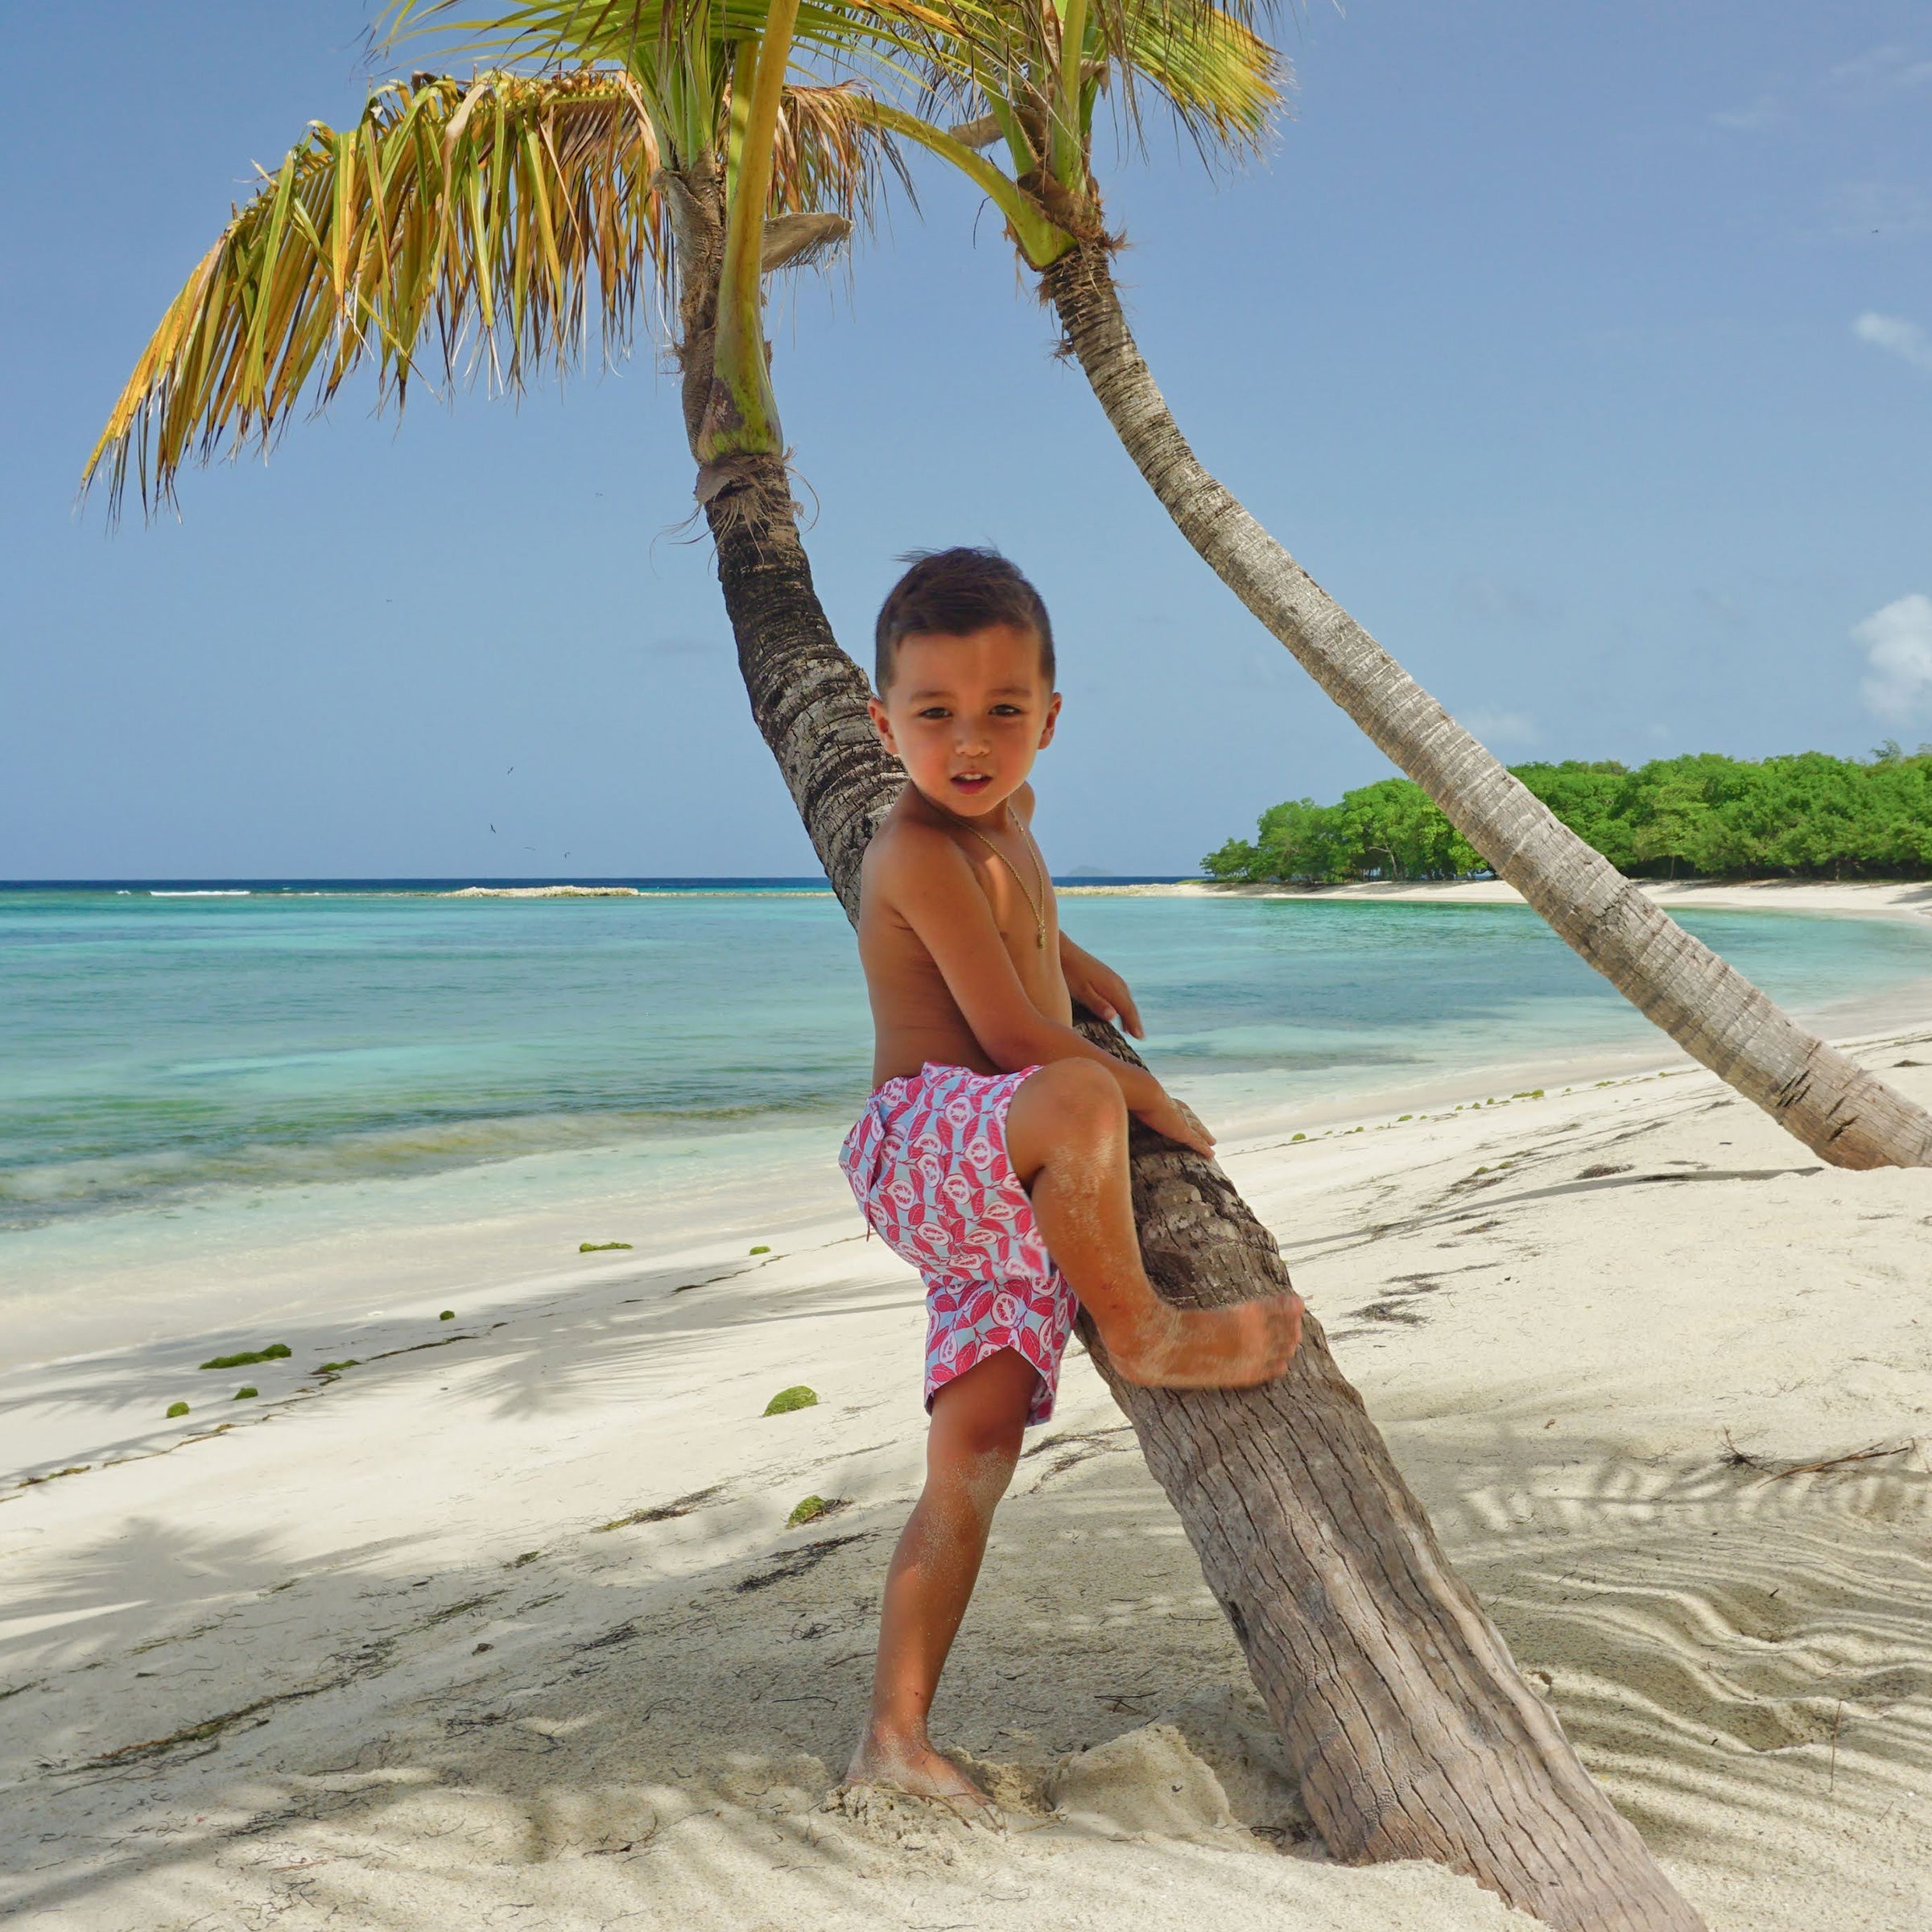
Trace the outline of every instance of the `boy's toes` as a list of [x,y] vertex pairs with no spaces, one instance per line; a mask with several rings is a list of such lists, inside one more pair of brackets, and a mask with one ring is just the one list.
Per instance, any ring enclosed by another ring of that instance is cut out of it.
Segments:
[[1005,1814],[997,1803],[974,1787],[970,1794],[952,1794],[933,1801],[945,1806],[970,1827],[1004,1834],[1008,1827]]
[[992,1801],[977,1792],[944,1794],[910,1790],[901,1785],[850,1779],[828,1795],[820,1809],[837,1814],[870,1834],[914,1849],[932,1843],[931,1833],[944,1821],[972,1831],[1005,1835],[1007,1827],[1005,1814]]
[[891,1740],[872,1738],[861,1745],[848,1769],[844,1786],[848,1789],[869,1786],[888,1792],[940,1802],[967,1816],[966,1806],[980,1814],[997,1812],[990,1798],[953,1762],[924,1740]]

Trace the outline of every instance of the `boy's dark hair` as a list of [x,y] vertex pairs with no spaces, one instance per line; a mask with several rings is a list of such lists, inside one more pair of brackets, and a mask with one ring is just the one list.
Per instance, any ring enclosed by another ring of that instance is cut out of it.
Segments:
[[910,567],[886,596],[875,626],[875,687],[882,697],[893,673],[898,645],[906,637],[924,635],[962,637],[1001,624],[1033,632],[1039,642],[1042,672],[1050,688],[1055,679],[1055,658],[1050,618],[1039,593],[1013,564],[992,548],[960,547],[938,551],[907,553]]

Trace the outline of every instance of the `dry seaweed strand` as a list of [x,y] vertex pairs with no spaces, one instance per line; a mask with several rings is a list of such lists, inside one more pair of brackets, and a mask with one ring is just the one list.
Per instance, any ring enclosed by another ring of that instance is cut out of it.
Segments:
[[1724,1450],[1719,1459],[1724,1467],[1749,1469],[1759,1473],[1765,1481],[1780,1480],[1800,1475],[1823,1473],[1912,1453],[1918,1446],[1918,1438],[1911,1438],[1895,1443],[1876,1443],[1838,1455],[1776,1468],[1761,1456],[1737,1446],[1729,1429],[1723,1433]]
[[1766,1480],[1778,1480],[1803,1474],[1827,1472],[1847,1467],[1909,1454],[1918,1447],[1918,1439],[1913,1438],[1893,1444],[1873,1444],[1865,1448],[1809,1463],[1795,1464],[1771,1472]]

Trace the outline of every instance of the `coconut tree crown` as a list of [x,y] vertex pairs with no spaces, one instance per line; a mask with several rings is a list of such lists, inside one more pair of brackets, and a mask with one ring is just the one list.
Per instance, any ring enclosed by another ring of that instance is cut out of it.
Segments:
[[[131,483],[150,511],[171,498],[181,467],[272,440],[301,407],[324,408],[353,370],[374,361],[382,402],[404,403],[413,377],[447,386],[481,373],[492,390],[516,391],[545,368],[561,377],[582,361],[595,328],[605,360],[629,352],[639,321],[661,315],[675,298],[677,260],[665,189],[666,143],[631,69],[606,65],[546,74],[487,70],[466,81],[425,73],[377,87],[357,123],[339,130],[316,122],[233,216],[167,310],[116,402],[84,471],[83,488],[104,477],[115,510]],[[771,146],[758,271],[807,264],[876,215],[887,180],[907,184],[891,137],[864,114],[856,86],[786,85]],[[729,150],[732,95],[727,78],[712,110],[716,153]]]
[[[739,398],[720,407],[708,434],[714,449],[781,447],[763,362],[758,280],[774,269],[820,260],[856,224],[869,225],[892,185],[912,192],[897,142],[907,138],[958,166],[996,202],[1027,259],[1044,266],[1098,221],[1090,158],[1097,107],[1110,100],[1122,134],[1138,139],[1146,106],[1158,101],[1208,157],[1257,151],[1281,104],[1282,64],[1251,25],[1254,8],[1150,0],[1029,0],[1022,5],[811,0],[540,0],[460,20],[451,0],[402,0],[388,19],[390,36],[444,31],[502,60],[544,62],[541,72],[495,65],[464,80],[428,73],[378,86],[353,126],[314,125],[235,214],[170,305],[116,402],[84,470],[83,489],[105,475],[113,510],[132,484],[149,511],[171,500],[182,466],[271,442],[301,407],[324,408],[353,370],[374,361],[380,404],[405,402],[414,376],[446,386],[481,372],[491,389],[516,391],[543,368],[563,377],[587,353],[593,312],[604,359],[628,353],[639,320],[666,313],[677,297],[676,183],[715,170],[729,217],[750,134],[766,184],[720,295],[720,378]],[[754,114],[756,76],[769,51],[766,110]],[[1010,172],[977,151],[1004,139]]]

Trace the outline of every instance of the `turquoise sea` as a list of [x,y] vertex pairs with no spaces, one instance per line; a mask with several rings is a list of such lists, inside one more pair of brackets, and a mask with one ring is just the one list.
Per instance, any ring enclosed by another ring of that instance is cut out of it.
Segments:
[[[643,882],[638,897],[573,900],[453,898],[448,885],[41,887],[0,889],[0,1282],[10,1252],[84,1273],[112,1267],[133,1228],[204,1216],[211,1236],[246,1207],[258,1240],[297,1200],[338,1220],[390,1220],[440,1186],[450,1201],[535,1200],[558,1174],[622,1174],[626,1187],[697,1198],[830,1158],[867,1088],[869,1024],[848,924],[827,890],[808,881]],[[1453,1081],[1480,1069],[1655,1049],[1666,1043],[1521,908],[1191,897],[1074,896],[1063,904],[1067,930],[1125,972],[1141,999],[1153,1066],[1227,1134]],[[1712,911],[1684,922],[1783,1001],[1813,1015],[1932,977],[1932,926],[1831,917]]]

